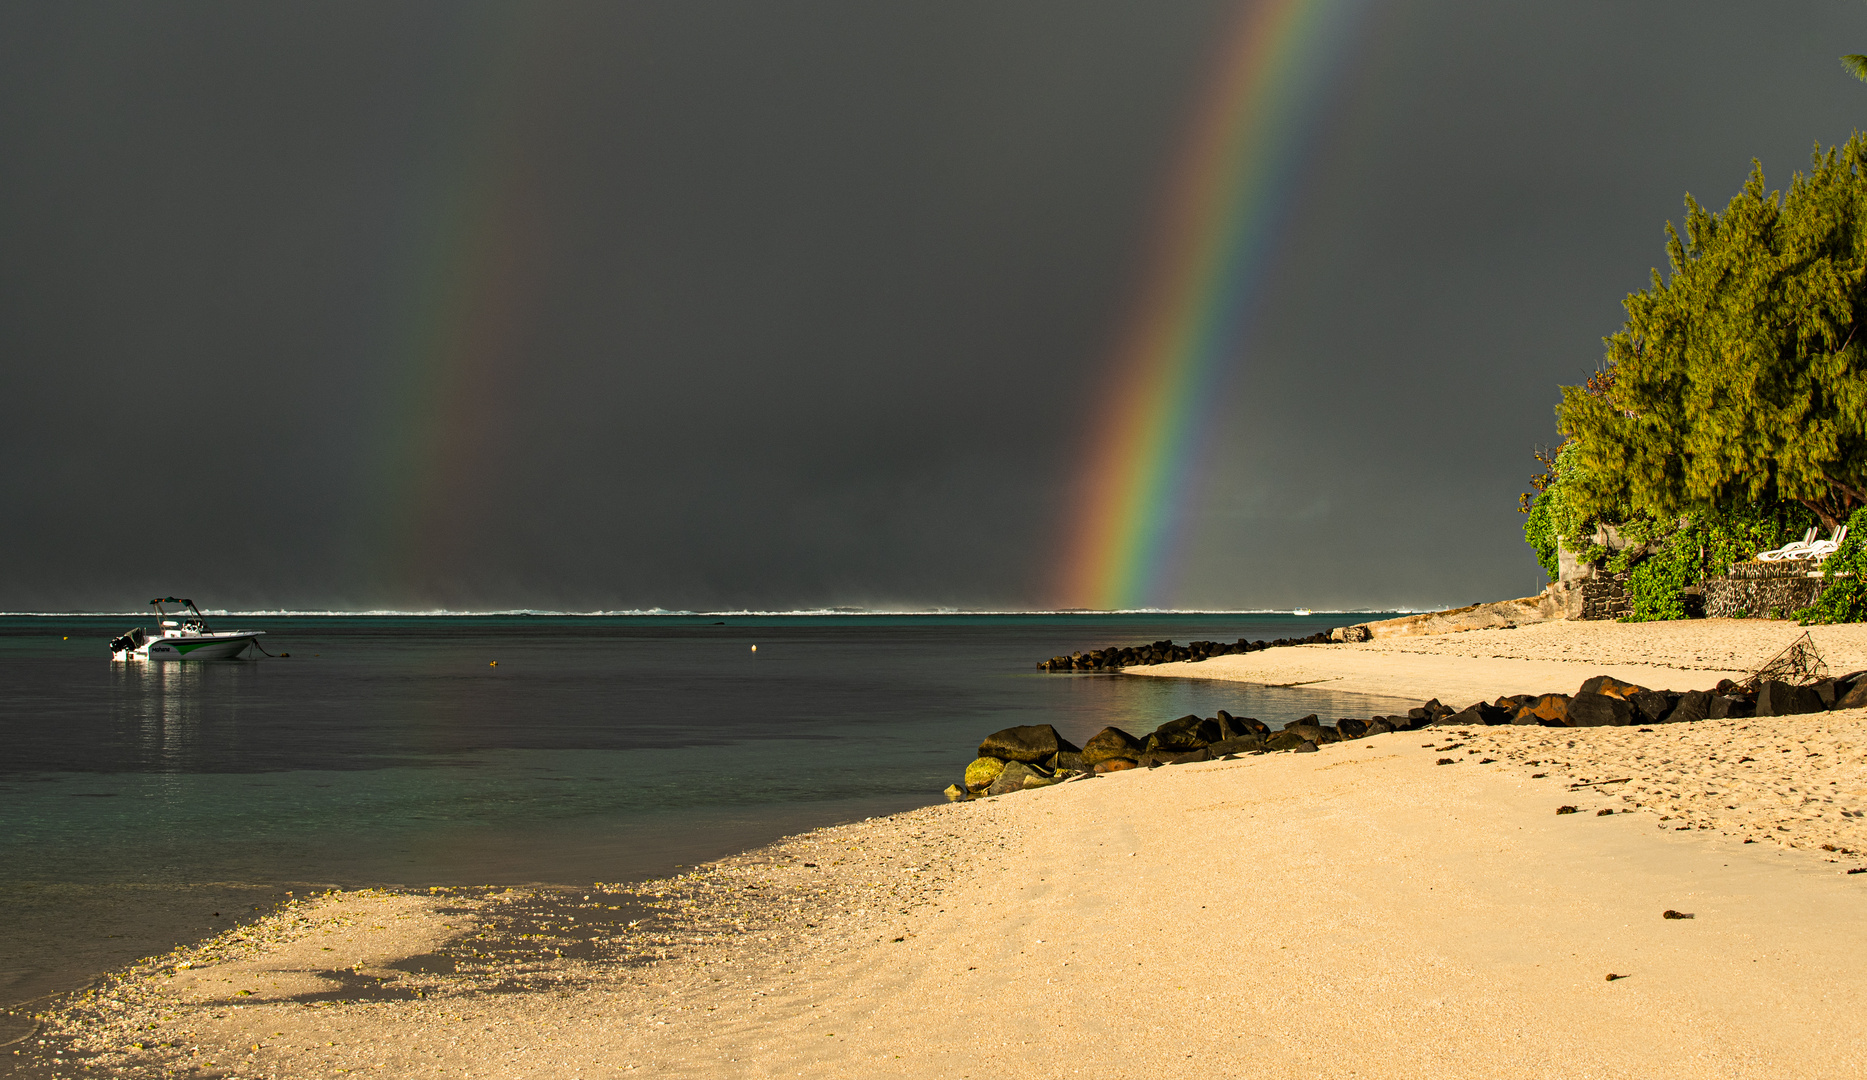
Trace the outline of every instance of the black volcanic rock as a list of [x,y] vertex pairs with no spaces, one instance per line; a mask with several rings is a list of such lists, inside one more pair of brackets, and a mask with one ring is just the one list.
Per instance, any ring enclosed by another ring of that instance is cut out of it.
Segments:
[[1846,709],[1867,708],[1867,673],[1837,680],[1838,696],[1832,708],[1836,709]]
[[1218,720],[1203,719],[1194,714],[1161,725],[1147,738],[1146,749],[1173,752],[1197,750],[1223,738]]
[[1246,735],[1266,736],[1271,732],[1269,726],[1254,718],[1233,716],[1224,710],[1218,710],[1217,717],[1221,726],[1222,739]]
[[1144,748],[1143,742],[1119,728],[1106,727],[1088,740],[1081,752],[1085,763],[1092,767],[1104,761],[1116,758],[1138,759]]
[[1748,716],[1752,714],[1753,703],[1747,698],[1729,694],[1714,694],[1710,703],[1709,718],[1719,719]]
[[1689,691],[1680,695],[1677,703],[1667,717],[1668,723],[1694,722],[1708,718],[1710,714],[1712,695],[1709,691]]
[[1824,707],[1817,692],[1812,687],[1796,686],[1776,680],[1768,680],[1758,689],[1754,715],[1761,717],[1797,715],[1823,711]]
[[1063,751],[1079,752],[1080,748],[1061,738],[1053,725],[1044,725],[1011,727],[991,734],[980,744],[977,757],[991,757],[1030,764],[1042,762]]
[[1622,698],[1605,694],[1585,691],[1574,695],[1568,706],[1568,718],[1571,725],[1579,727],[1602,726],[1628,726],[1634,721],[1635,713],[1632,703]]
[[1633,705],[1640,720],[1645,723],[1662,723],[1672,709],[1677,697],[1664,691],[1642,690],[1631,695],[1628,699]]

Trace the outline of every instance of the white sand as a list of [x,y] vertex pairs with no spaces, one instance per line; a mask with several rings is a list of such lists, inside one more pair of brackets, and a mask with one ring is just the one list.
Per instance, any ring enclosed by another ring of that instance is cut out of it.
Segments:
[[[175,976],[175,956],[127,974],[55,1019],[48,1046],[102,1054],[85,1075],[158,1076],[172,1068],[242,1076],[709,1077],[1843,1077],[1867,1072],[1867,874],[1851,875],[1867,839],[1867,711],[1634,729],[1499,728],[1395,733],[1321,749],[1128,773],[823,830],[645,890],[677,917],[662,930],[619,933],[617,949],[651,964],[543,959],[463,976],[397,975],[380,950],[358,955],[367,970],[430,994],[425,999],[341,1004],[200,995],[286,970],[317,979],[302,961],[324,918],[348,917],[353,952],[370,933],[347,897],[320,899],[247,930],[247,944],[211,943],[197,955],[228,957]],[[399,899],[412,950],[444,922],[474,935],[444,948],[470,957],[507,900]],[[1759,643],[1740,634],[1725,649],[1640,640],[1654,658],[1725,663]],[[1526,654],[1561,647],[1561,634],[1516,632]],[[554,918],[592,917],[573,894]],[[1843,655],[1861,629],[1823,646]],[[491,993],[502,973],[519,992]],[[1629,780],[1571,790],[1572,781]]]
[[[1320,688],[1424,700],[1435,697],[1456,707],[1509,694],[1573,693],[1588,676],[1605,674],[1654,689],[1711,689],[1721,678],[1742,679],[1806,631],[1795,623],[1719,619],[1656,623],[1556,622],[1515,628],[1360,643],[1285,647],[1240,655],[1127,669],[1130,675],[1198,678]],[[1806,628],[1835,675],[1867,669],[1867,624]]]

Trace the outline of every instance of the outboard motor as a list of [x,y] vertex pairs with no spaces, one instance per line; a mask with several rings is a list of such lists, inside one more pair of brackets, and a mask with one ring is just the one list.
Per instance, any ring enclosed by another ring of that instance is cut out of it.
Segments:
[[145,631],[139,627],[131,630],[110,642],[111,651],[115,653],[128,651],[142,646],[146,640]]

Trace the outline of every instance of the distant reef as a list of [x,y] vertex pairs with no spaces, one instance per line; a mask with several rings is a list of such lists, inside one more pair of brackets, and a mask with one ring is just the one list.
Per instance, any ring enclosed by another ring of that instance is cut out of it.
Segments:
[[1272,641],[1239,639],[1234,642],[1195,641],[1179,646],[1169,639],[1130,647],[1111,647],[1056,656],[1035,665],[1046,672],[1109,672],[1127,668],[1175,662],[1198,662],[1216,656],[1248,653],[1274,647],[1361,642],[1385,638],[1434,635],[1481,629],[1512,628],[1541,622],[1583,617],[1583,590],[1579,585],[1557,582],[1537,596],[1481,604],[1335,628],[1299,638],[1280,638]]

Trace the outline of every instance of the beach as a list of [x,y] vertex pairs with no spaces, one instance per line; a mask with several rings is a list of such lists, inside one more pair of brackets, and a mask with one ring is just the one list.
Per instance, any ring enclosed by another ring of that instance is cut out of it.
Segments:
[[[1248,1076],[1841,1076],[1861,1073],[1867,1044],[1867,873],[1867,779],[1867,710],[1631,728],[1442,727],[1330,744],[1311,754],[1273,754],[1131,772],[819,829],[661,881],[570,890],[450,889],[305,895],[216,939],[126,969],[53,1013],[16,1056],[46,1075],[413,1076]],[[1463,704],[1509,692],[1573,691],[1586,675],[1642,671],[1642,685],[1687,690],[1750,670],[1802,632],[1791,624],[1556,624],[1389,642],[1292,648],[1144,670],[1148,676],[1331,678],[1347,689]],[[1864,627],[1814,628],[1834,673],[1867,667]]]
[[1553,621],[1511,628],[1341,644],[1300,646],[1129,669],[1129,675],[1190,678],[1318,688],[1419,699],[1438,698],[1455,708],[1509,694],[1574,693],[1582,680],[1600,673],[1654,689],[1711,689],[1721,679],[1741,679],[1807,632],[1836,676],[1867,669],[1867,626],[1858,624],[1804,627],[1788,621],[1704,619],[1645,623]]

